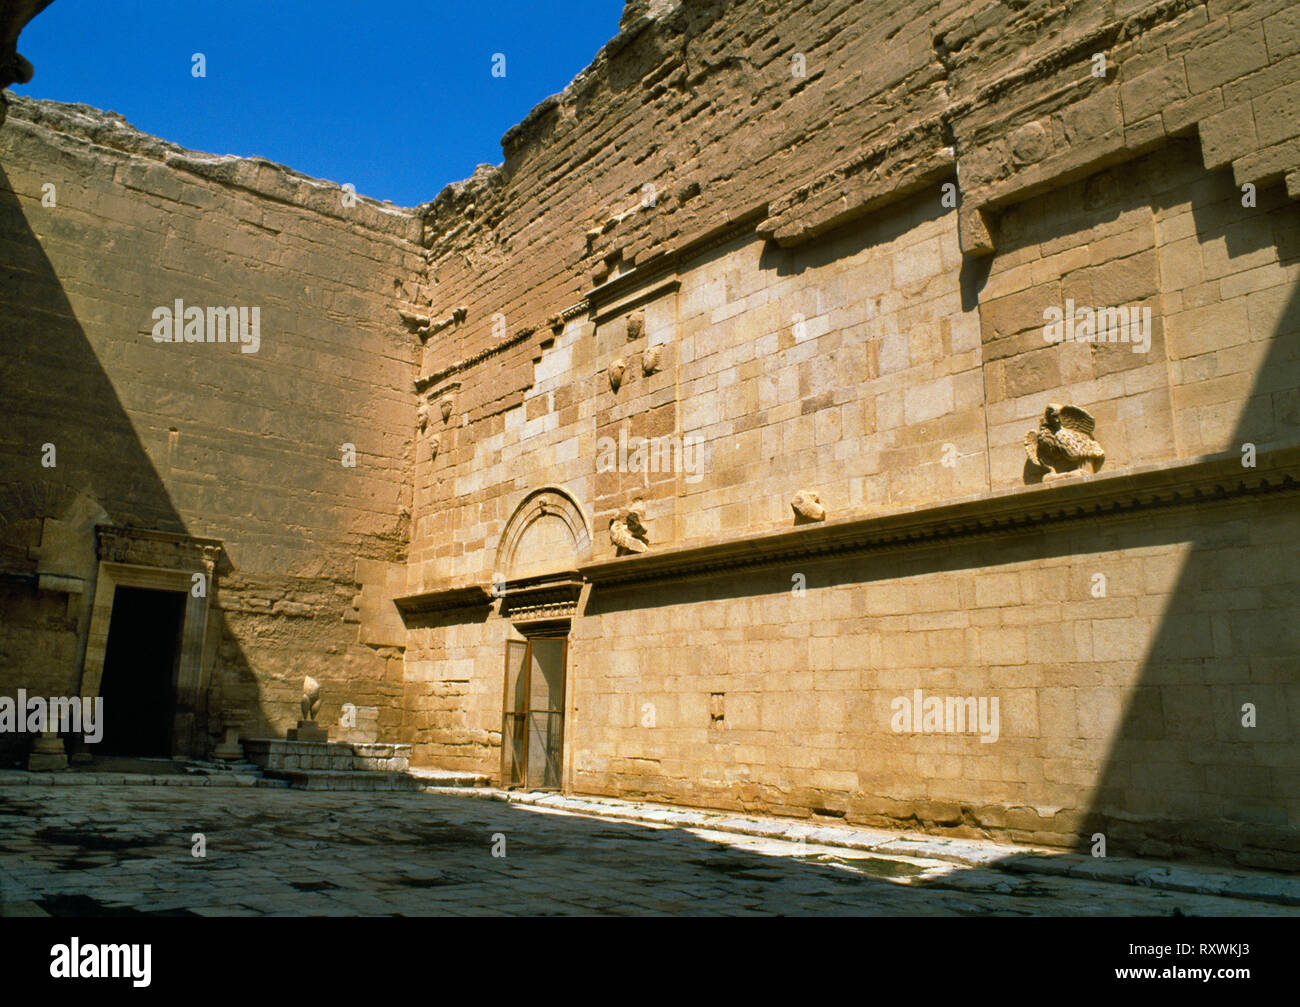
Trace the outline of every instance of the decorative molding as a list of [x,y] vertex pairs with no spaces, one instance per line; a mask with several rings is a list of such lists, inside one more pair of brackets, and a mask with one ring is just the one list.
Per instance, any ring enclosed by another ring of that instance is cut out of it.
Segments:
[[507,349],[522,343],[538,331],[537,325],[518,330],[514,335],[505,338],[469,357],[416,380],[414,386],[417,393],[422,393],[427,389],[490,358],[503,352]]
[[394,598],[394,603],[404,618],[459,608],[484,607],[491,604],[492,597],[488,589],[480,585],[465,586],[418,593]]
[[[518,504],[509,519],[499,541],[496,557],[496,569],[504,578],[513,575],[516,552],[526,530],[537,519],[544,516],[556,516],[565,522],[574,541],[574,558],[580,561],[589,558],[591,550],[590,525],[575,497],[561,486],[546,486],[530,491]],[[557,562],[565,562],[563,558],[557,557]]]
[[753,567],[951,543],[978,537],[1003,536],[1079,520],[1122,519],[1127,516],[1189,506],[1222,503],[1268,495],[1300,493],[1300,447],[1290,446],[1257,454],[1256,468],[1242,468],[1240,455],[1234,452],[1039,486],[1024,487],[937,506],[923,506],[891,514],[833,520],[779,532],[744,537],[712,545],[679,548],[579,565],[580,576],[596,585],[632,584],[710,575]]
[[501,592],[501,614],[509,619],[517,626],[572,620],[576,613],[584,582],[574,570],[561,573],[506,582]]
[[99,525],[95,528],[97,556],[100,561],[171,570],[181,570],[191,574],[202,571],[212,575],[220,564],[223,547],[221,540],[195,537],[186,535],[108,525]]
[[680,287],[680,279],[676,275],[664,276],[661,271],[658,275],[648,277],[634,269],[589,292],[586,299],[591,306],[591,320],[598,327],[611,319],[667,294],[676,293]]

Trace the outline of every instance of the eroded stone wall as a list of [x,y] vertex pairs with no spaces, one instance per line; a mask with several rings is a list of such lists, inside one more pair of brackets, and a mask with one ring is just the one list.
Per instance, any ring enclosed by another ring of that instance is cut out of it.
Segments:
[[[80,499],[92,501],[103,521],[222,540],[224,551],[214,589],[216,632],[210,682],[212,711],[239,706],[250,713],[249,733],[279,732],[296,720],[303,677],[312,674],[324,687],[323,718],[336,724],[345,701],[360,707],[363,733],[393,740],[400,724],[401,640],[381,633],[359,641],[366,580],[384,587],[386,568],[405,560],[415,415],[412,341],[391,308],[421,262],[413,243],[419,225],[409,212],[357,197],[263,161],[197,155],[136,132],[119,118],[82,107],[13,99],[0,140],[3,281],[5,434],[0,439],[5,583],[0,685],[74,695],[80,684],[76,618],[69,618],[68,596],[35,590],[32,548],[41,544],[43,519],[64,519]],[[179,300],[188,306],[260,308],[260,343],[158,343],[153,309]],[[56,449],[53,466],[42,466],[43,444]],[[355,466],[344,466],[344,445],[355,447]]]

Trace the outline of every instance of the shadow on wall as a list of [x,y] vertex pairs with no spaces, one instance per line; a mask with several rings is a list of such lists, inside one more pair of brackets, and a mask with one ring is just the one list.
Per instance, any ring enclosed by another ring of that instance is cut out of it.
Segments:
[[[1031,784],[1024,784],[1025,805],[985,820],[975,799],[953,821],[915,821],[915,825],[977,831],[996,828],[1014,840],[1062,843],[1089,853],[1095,833],[1105,834],[1110,855],[1183,856],[1234,859],[1243,865],[1291,870],[1300,869],[1300,738],[1295,733],[1300,704],[1300,535],[1295,535],[1295,497],[1271,500],[1187,507],[1136,520],[1082,521],[1005,540],[807,565],[807,588],[890,582],[916,583],[923,592],[930,577],[947,573],[973,574],[1007,564],[1079,558],[1070,577],[1086,586],[1091,554],[1117,554],[1138,579],[1133,592],[1071,626],[1044,627],[1034,660],[1055,664],[1065,677],[1050,683],[1073,693],[1075,736],[1083,738],[1082,722],[1115,726],[1095,779],[1078,781],[1083,804],[1040,819]],[[1300,290],[1290,290],[1248,397],[1225,404],[1238,418],[1231,444],[1294,444],[1300,427]],[[723,600],[755,606],[737,625],[762,625],[759,596],[788,593],[791,569],[781,567],[656,588],[602,588],[593,592],[583,616],[590,617]],[[1276,244],[1284,267],[1300,258],[1300,207],[1272,192],[1260,204],[1276,206],[1264,227],[1238,227],[1217,207],[1192,204],[1202,245],[1220,242],[1230,259]],[[660,799],[704,805],[735,799],[725,788],[711,795],[689,781],[656,779],[649,783]],[[1180,568],[1163,584],[1152,585],[1142,557],[1157,547],[1181,547]],[[822,797],[811,789],[801,795],[752,792],[742,799],[814,807]],[[874,769],[865,755],[858,763],[865,805],[852,811],[874,813],[870,784]],[[781,663],[782,646],[794,647],[792,640],[765,640],[768,668]],[[911,645],[918,662],[932,661],[923,634],[913,634]],[[1076,633],[1091,632],[1091,659],[1080,660]],[[718,671],[725,670],[739,648],[720,647]],[[1153,591],[1166,592],[1156,612],[1140,607]],[[1077,759],[1066,738],[1061,738],[1060,767]],[[1258,726],[1243,727],[1244,704],[1252,704]],[[862,599],[855,599],[854,619],[868,619]],[[846,712],[853,718],[872,714],[860,706]]]
[[[1260,510],[1219,522],[1210,514],[1193,538],[1099,776],[1077,848],[1090,849],[1097,833],[1106,836],[1108,854],[1164,856],[1174,851],[1216,850],[1247,866],[1300,871],[1300,536],[1286,533],[1295,527],[1295,497],[1286,497],[1286,511],[1271,521],[1260,521]],[[1300,426],[1297,355],[1300,344],[1300,290],[1292,289],[1268,352],[1259,365],[1249,401],[1233,404],[1241,413],[1233,438],[1234,445],[1294,442]],[[1159,839],[1131,823],[1133,814],[1162,817]],[[1300,228],[1300,206],[1292,204],[1282,215]],[[1124,793],[1143,795],[1139,808],[1119,798]],[[1247,726],[1247,703],[1253,708],[1255,726]]]
[[[5,417],[0,436],[0,695],[13,696],[20,687],[37,696],[77,695],[89,615],[73,595],[37,590],[36,564],[27,550],[41,543],[43,518],[65,519],[76,506],[103,513],[98,522],[183,534],[187,531],[96,353],[75,314],[59,278],[33,230],[5,172],[0,168],[0,391]],[[256,681],[226,628],[221,610],[210,610],[221,630],[223,678],[237,681],[244,696],[257,696]],[[0,766],[20,759],[33,740],[28,734],[0,734]],[[43,467],[44,445],[53,445],[53,467]],[[97,249],[87,249],[88,270],[95,270]]]
[[[1206,854],[1264,868],[1300,869],[1300,741],[1295,724],[1300,707],[1300,551],[1289,531],[1294,502],[1223,512],[1197,509],[1204,516],[1184,538],[1185,556],[1143,656],[1081,825],[1077,849],[1088,852],[1102,835],[1109,853],[1120,855]],[[1257,207],[1242,207],[1242,192],[1228,171],[1206,172],[1197,140],[1184,138],[1141,165],[1135,180],[1132,164],[1095,173],[1084,183],[1082,203],[1062,207],[1083,228],[1150,205],[1157,212],[1186,201],[1186,182],[1196,182],[1190,208],[1195,233],[1162,239],[1170,260],[1174,240],[1196,240],[1197,265],[1158,261],[1150,278],[1178,276],[1184,310],[1202,301],[1206,326],[1226,324],[1215,309],[1222,294],[1218,282],[1200,283],[1200,256],[1220,274],[1232,266],[1237,291],[1252,291],[1252,279],[1265,272],[1274,248],[1283,268],[1300,262],[1300,205],[1288,199],[1280,184],[1257,192]],[[1247,442],[1261,450],[1300,442],[1300,288],[1261,309],[1279,313],[1265,352],[1242,331],[1206,331],[1205,356],[1168,365],[1183,378],[1177,436],[1198,438],[1181,449],[1190,456],[1208,449],[1240,452]],[[1051,238],[1048,221],[1011,207],[998,254]],[[1133,365],[1126,347],[1090,347],[1098,374]],[[1102,636],[1128,632],[1119,619],[1094,622],[1094,648]],[[1251,388],[1243,394],[1231,391],[1233,372],[1253,368]],[[1140,414],[1130,419],[1129,439],[1155,435]],[[1157,314],[1152,352],[1166,352],[1164,320]],[[1256,726],[1244,726],[1247,703],[1253,706]],[[1079,281],[1072,275],[1061,282],[1067,295]],[[1214,433],[1232,428],[1226,445]],[[1097,710],[1098,719],[1110,720],[1110,710]],[[1154,188],[1149,198],[1143,191],[1143,179]],[[1271,292],[1258,280],[1260,299]],[[1144,177],[1158,165],[1166,174]]]

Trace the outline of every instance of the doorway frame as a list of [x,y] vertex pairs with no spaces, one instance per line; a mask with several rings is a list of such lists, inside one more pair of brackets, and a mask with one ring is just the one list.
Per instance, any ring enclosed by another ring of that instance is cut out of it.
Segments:
[[[568,750],[568,726],[570,701],[569,656],[570,644],[567,627],[551,626],[524,635],[524,640],[505,640],[503,657],[503,686],[501,708],[501,759],[499,771],[500,786],[504,789],[524,788],[561,793],[567,792]],[[554,786],[531,787],[527,781],[530,749],[529,736],[532,688],[532,641],[541,639],[562,641],[563,647],[561,665],[563,696],[561,707],[558,711],[540,711],[553,715],[558,713],[561,721],[561,734],[559,750],[559,782]],[[524,722],[523,770],[521,783],[508,783],[506,779],[506,766],[511,743],[507,735],[507,717],[513,715],[507,709],[511,683],[510,664],[511,644],[524,644],[523,673],[525,677],[524,692],[527,706],[522,713]]]
[[[206,692],[215,651],[210,614],[215,601],[217,568],[221,549],[220,541],[161,532],[103,526],[96,528],[99,559],[79,695],[88,700],[100,695],[114,600],[119,586],[178,592],[186,596],[181,631],[172,722],[172,754],[202,757],[206,728]],[[192,592],[195,574],[204,574],[207,589],[200,598]],[[93,753],[93,745],[84,749]]]

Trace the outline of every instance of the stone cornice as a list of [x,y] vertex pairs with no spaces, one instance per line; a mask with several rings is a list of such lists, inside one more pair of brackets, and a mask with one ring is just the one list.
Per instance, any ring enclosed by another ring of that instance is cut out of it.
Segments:
[[[548,592],[570,594],[582,583],[607,586],[684,579],[748,568],[882,551],[931,547],[983,537],[1007,536],[1073,522],[1115,519],[1188,506],[1225,503],[1264,496],[1300,492],[1300,445],[1263,446],[1258,450],[1255,468],[1243,468],[1239,453],[1219,454],[970,497],[948,504],[919,506],[887,514],[848,517],[776,532],[741,537],[714,544],[678,548],[580,564],[576,571],[508,582],[500,593],[505,597],[537,594],[536,603],[560,600],[540,597]],[[473,585],[441,589],[395,600],[405,615],[489,603],[492,594],[486,586]]]
[[417,379],[414,383],[416,392],[420,393],[450,377],[468,370],[474,366],[532,337],[538,330],[538,326],[528,326],[465,359]]
[[1239,453],[1218,455],[978,496],[939,506],[922,506],[888,514],[845,518],[779,532],[739,538],[717,544],[652,552],[581,565],[578,572],[596,586],[680,579],[760,566],[862,553],[932,546],[983,536],[1000,536],[1075,521],[1113,518],[1174,507],[1230,501],[1269,494],[1300,492],[1300,446],[1258,453],[1256,468],[1243,468]]
[[393,598],[394,603],[403,616],[419,615],[456,608],[487,606],[491,603],[491,596],[487,588],[480,585],[471,585],[461,587],[414,594]]
[[502,588],[502,614],[518,625],[559,621],[574,617],[584,582],[575,571],[570,571],[544,577],[535,577],[517,581],[507,581]]

